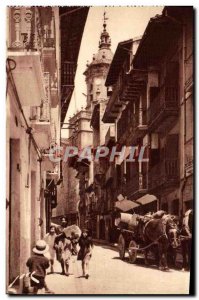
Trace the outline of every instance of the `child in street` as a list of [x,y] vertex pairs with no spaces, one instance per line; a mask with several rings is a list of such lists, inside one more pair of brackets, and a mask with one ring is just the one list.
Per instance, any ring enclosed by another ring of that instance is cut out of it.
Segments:
[[82,262],[82,266],[83,278],[84,276],[87,280],[89,277],[89,264],[92,254],[93,242],[91,236],[88,235],[88,230],[86,229],[84,229],[80,238],[79,241],[80,251],[79,249],[77,260],[81,260]]
[[55,226],[50,226],[50,232],[45,235],[44,239],[49,247],[49,251],[50,267],[51,268],[50,271],[52,273],[54,273],[54,268],[53,268],[55,256],[56,252],[54,248],[54,244],[56,236],[57,236],[55,230]]
[[69,276],[69,265],[72,253],[72,244],[70,239],[66,238],[64,234],[61,235],[56,238],[58,239],[55,239],[55,243],[54,247],[55,247],[58,253],[58,261],[60,262],[62,270],[62,275]]
[[37,279],[35,280],[31,280],[30,284],[34,289],[34,294],[37,294],[38,290],[44,288],[48,290],[46,283],[45,284],[46,271],[49,267],[49,260],[43,255],[48,252],[49,248],[49,247],[44,240],[38,240],[35,247],[33,248],[33,252],[34,254],[28,259],[26,264],[29,269],[29,272],[34,274],[34,279]]

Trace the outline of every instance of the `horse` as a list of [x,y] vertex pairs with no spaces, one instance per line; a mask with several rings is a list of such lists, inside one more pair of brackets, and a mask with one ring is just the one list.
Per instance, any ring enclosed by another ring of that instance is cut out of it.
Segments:
[[[174,221],[172,216],[170,215],[164,215],[163,217],[159,219],[155,219],[153,218],[147,222],[146,223],[143,229],[143,240],[144,240],[146,244],[154,243],[155,246],[156,244],[156,250],[154,247],[154,251],[158,260],[159,268],[161,270],[168,270],[167,258],[167,254],[169,246],[169,244],[172,248],[176,249],[179,245],[178,234],[178,230],[177,225]],[[145,263],[148,264],[147,260],[147,256],[149,249],[145,249]]]
[[191,257],[191,253],[192,235],[193,211],[194,210],[190,209],[188,211],[187,210],[183,219],[181,233],[181,245],[183,260],[182,270],[188,270],[190,269]]

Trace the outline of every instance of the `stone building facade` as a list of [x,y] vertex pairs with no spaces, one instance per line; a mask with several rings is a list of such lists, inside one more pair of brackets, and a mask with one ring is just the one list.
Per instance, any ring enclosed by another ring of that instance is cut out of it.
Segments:
[[56,187],[55,183],[60,174],[59,164],[50,162],[48,158],[49,149],[60,143],[60,129],[59,112],[60,108],[59,97],[59,76],[57,67],[59,58],[56,49],[58,41],[58,8],[22,7],[9,7],[7,11],[7,26],[8,30],[7,41],[7,61],[6,65],[7,75],[7,122],[6,126],[7,140],[7,189],[6,200],[7,228],[7,283],[26,270],[26,260],[30,256],[32,248],[36,240],[43,237],[47,230],[51,211],[56,205]]
[[[72,7],[61,8],[57,7],[26,6],[10,6],[7,10],[7,59],[6,63],[7,79],[6,144],[7,148],[6,163],[6,180],[6,230],[6,253],[7,285],[16,277],[27,271],[26,262],[36,241],[44,236],[49,229],[53,211],[57,205],[57,188],[63,180],[62,165],[59,161],[60,154],[57,148],[60,144],[61,134],[61,126],[64,120],[71,95],[71,83],[74,79],[76,69],[71,69],[71,65],[65,64],[65,60],[72,60],[74,65],[77,61],[81,39],[89,8],[80,8],[71,16]],[[66,33],[75,22],[81,25],[74,32],[76,38]],[[67,77],[62,76],[69,66],[70,71]],[[49,159],[52,151],[54,160]],[[70,39],[74,41],[69,48]]]
[[[117,181],[114,189],[116,197],[120,192],[129,199],[138,202],[143,200],[141,207],[137,206],[134,210],[141,213],[162,209],[181,217],[185,210],[193,205],[193,80],[193,8],[165,7],[162,14],[151,19],[148,24],[135,54],[131,52],[122,55],[122,49],[115,53],[106,81],[107,87],[114,87],[103,118],[104,122],[114,122],[116,130],[114,142],[123,145],[134,145],[139,147],[146,146],[145,157],[150,161],[142,163],[138,161],[135,152],[135,162],[128,162],[128,154],[120,166],[115,163],[115,171],[113,177]],[[157,200],[149,204],[147,198],[148,193],[155,195]],[[118,61],[120,56],[124,58],[118,71]],[[125,48],[131,47],[131,41],[125,42]]]

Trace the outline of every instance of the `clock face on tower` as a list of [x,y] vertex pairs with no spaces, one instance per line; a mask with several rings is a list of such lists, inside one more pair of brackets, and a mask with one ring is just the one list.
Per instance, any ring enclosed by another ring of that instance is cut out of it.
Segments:
[[98,85],[102,84],[101,83],[101,79],[100,78],[96,78],[95,80],[95,84]]

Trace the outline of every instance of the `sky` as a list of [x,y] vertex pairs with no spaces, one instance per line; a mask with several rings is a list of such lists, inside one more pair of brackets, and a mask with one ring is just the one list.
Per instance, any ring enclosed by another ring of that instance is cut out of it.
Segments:
[[[142,35],[151,17],[153,17],[157,14],[162,14],[163,6],[125,7],[108,7],[96,6],[90,8],[85,26],[78,59],[78,64],[75,79],[75,87],[69,106],[65,121],[68,122],[68,118],[74,114],[83,107],[86,107],[86,98],[82,93],[86,94],[86,88],[85,77],[83,74],[86,68],[87,61],[92,61],[93,54],[98,52],[98,46],[101,33],[103,29],[103,17],[104,11],[106,11],[107,23],[107,30],[111,38],[112,43],[111,48],[112,52],[114,53],[119,42],[123,41]],[[68,137],[68,130],[62,130],[62,137]]]

